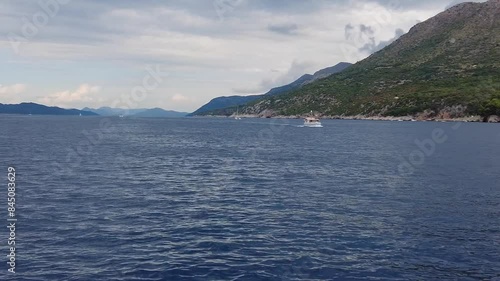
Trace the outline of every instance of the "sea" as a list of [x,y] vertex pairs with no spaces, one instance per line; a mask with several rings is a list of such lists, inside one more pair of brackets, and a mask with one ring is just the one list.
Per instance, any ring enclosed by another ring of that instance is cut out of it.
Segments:
[[324,128],[304,128],[301,120],[287,119],[167,118],[61,117],[0,115],[0,202],[0,257],[0,280],[201,280],[500,280],[500,125],[483,123],[403,122],[346,120],[322,120]]

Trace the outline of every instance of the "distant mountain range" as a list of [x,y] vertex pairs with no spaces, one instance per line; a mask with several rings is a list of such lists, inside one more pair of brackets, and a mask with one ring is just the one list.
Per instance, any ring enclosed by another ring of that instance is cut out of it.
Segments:
[[101,107],[96,109],[87,107],[86,107],[81,110],[83,110],[93,112],[101,116],[114,116],[127,115],[131,115],[147,110],[145,109],[130,109],[128,110],[115,108],[105,107]]
[[44,115],[63,115],[67,116],[71,115],[80,116],[118,116],[122,115],[132,117],[185,117],[188,113],[164,110],[160,108],[146,109],[133,109],[129,110],[104,107],[97,109],[85,108],[81,110],[75,109],[65,109],[58,107],[51,107],[39,104],[33,103],[7,104],[0,104],[0,114]]
[[96,116],[97,114],[93,112],[83,110],[73,109],[65,109],[57,107],[50,107],[34,103],[23,103],[19,104],[0,104],[0,114],[17,114],[30,115],[28,114],[37,115],[72,115],[79,116],[80,114],[83,116]]
[[184,117],[188,115],[188,113],[184,112],[170,111],[164,110],[160,108],[152,108],[154,109],[149,109],[136,113],[131,116],[136,117]]
[[191,116],[202,115],[220,114],[223,115],[235,110],[237,106],[242,106],[248,103],[264,98],[279,95],[299,88],[315,81],[343,71],[353,64],[342,62],[337,65],[320,70],[313,74],[306,74],[289,84],[274,88],[262,95],[242,96],[219,97],[212,100],[194,112],[190,114]]
[[184,117],[189,114],[185,112],[180,112],[161,109],[162,108],[142,109],[123,109],[117,108],[103,107],[96,109],[86,107],[82,110],[93,112],[99,115],[104,116],[122,116],[120,115],[131,117]]

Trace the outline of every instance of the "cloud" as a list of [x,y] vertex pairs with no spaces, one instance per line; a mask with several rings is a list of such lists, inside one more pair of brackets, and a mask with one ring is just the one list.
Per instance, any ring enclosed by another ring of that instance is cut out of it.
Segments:
[[[307,71],[312,69],[311,68],[314,64],[311,62],[306,61],[302,62],[296,60],[292,62],[292,63],[289,69],[285,72],[281,72],[277,77],[273,78],[266,78],[261,81],[258,86],[249,88],[233,88],[233,92],[240,94],[259,94],[264,93],[270,90],[275,87],[282,86],[290,83],[296,80],[305,74],[307,74]],[[269,71],[272,73],[276,73],[277,70],[273,69]]]
[[272,24],[268,25],[268,30],[272,32],[284,35],[296,35],[298,30],[298,25],[293,23],[287,23],[283,24]]
[[196,107],[197,101],[191,97],[188,96],[184,94],[178,93],[176,93],[171,96],[167,98],[160,99],[155,106],[167,109],[171,109],[173,108],[179,111],[180,111],[184,110],[186,112],[190,110],[185,110],[186,107],[187,108],[192,108]]
[[372,37],[369,43],[365,44],[363,47],[359,48],[360,51],[369,53],[370,54],[374,53],[381,50],[395,41],[400,37],[406,33],[405,31],[401,29],[397,29],[395,32],[395,36],[392,38],[386,41],[381,41],[377,44],[375,43],[375,39]]
[[[19,54],[14,54],[8,36],[0,36],[0,58],[5,70],[0,71],[3,83],[11,85],[20,80],[38,91],[23,96],[61,106],[106,106],[105,101],[118,97],[135,86],[131,81],[142,79],[145,65],[159,64],[173,74],[166,83],[169,91],[190,99],[185,101],[179,96],[164,96],[160,90],[153,93],[141,106],[155,107],[162,103],[188,112],[217,96],[239,93],[264,93],[273,87],[288,84],[302,75],[342,61],[354,62],[366,57],[366,53],[378,49],[393,38],[395,29],[408,30],[418,20],[423,21],[441,11],[452,0],[430,0],[412,1],[390,0],[317,0],[313,1],[293,0],[218,0],[224,10],[222,20],[213,0],[160,1],[156,0],[73,0],[61,6],[57,14],[32,37],[21,43]],[[11,33],[22,34],[23,26],[42,10],[38,3],[49,1],[0,1],[0,33],[5,35]],[[84,93],[78,89],[59,92],[58,89],[69,89],[81,81],[106,86],[106,92]],[[23,65],[14,61],[30,61]]]
[[347,41],[352,42],[355,46],[364,45],[370,43],[374,44],[375,38],[375,31],[373,27],[364,24],[360,24],[356,26],[355,26],[350,23],[345,26],[344,31],[344,36]]
[[191,99],[183,95],[179,94],[175,94],[175,95],[171,97],[171,101],[174,102],[183,102],[190,101]]
[[451,1],[445,8],[445,10],[446,10],[452,7],[462,3],[469,2],[485,2],[483,1],[478,1],[462,0],[453,0],[455,1]]
[[15,85],[7,86],[0,85],[0,94],[17,94],[22,92],[25,91],[26,87],[24,84],[13,84]]
[[5,103],[18,103],[22,101],[21,98],[20,94],[26,91],[27,86],[23,84],[12,84],[14,85],[10,85],[6,86],[0,85],[0,102]]
[[[291,0],[263,1],[222,0],[231,4],[233,15],[220,22],[213,1],[164,1],[146,0],[140,1],[124,0],[120,1],[74,0],[60,8],[60,12],[32,38],[20,47],[22,55],[33,58],[79,61],[95,60],[134,63],[139,64],[149,60],[174,66],[209,67],[234,67],[238,64],[245,63],[250,52],[267,44],[274,48],[282,48],[276,42],[284,39],[279,35],[297,35],[300,27],[300,34],[320,48],[324,44],[335,44],[332,38],[339,24],[356,9],[367,9],[362,3],[372,3],[373,1],[351,1],[343,0],[335,2],[321,0],[309,2]],[[11,32],[20,34],[23,23],[18,11],[29,16],[39,12],[40,8],[36,2],[7,1],[1,9],[6,18],[0,19],[0,32],[7,34]],[[294,41],[287,44],[293,48],[302,48],[304,54],[303,60],[311,59],[303,47],[307,42]],[[382,5],[392,6],[395,1],[377,1]],[[290,61],[298,56],[275,59]]]
[[69,90],[57,92],[44,97],[39,97],[38,102],[48,105],[67,107],[80,107],[83,103],[87,106],[93,106],[100,102],[105,101],[97,95],[101,90],[101,86],[94,86],[87,84],[81,84],[77,89],[73,91]]

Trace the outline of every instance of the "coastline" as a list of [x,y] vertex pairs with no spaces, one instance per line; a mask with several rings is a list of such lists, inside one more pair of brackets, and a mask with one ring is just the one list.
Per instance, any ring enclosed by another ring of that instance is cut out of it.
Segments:
[[[388,121],[425,122],[466,122],[489,123],[500,123],[500,117],[494,115],[487,118],[480,116],[454,117],[456,118],[429,117],[413,116],[372,116],[357,115],[353,116],[320,116],[319,119],[334,120],[359,120],[382,121]],[[267,116],[260,114],[245,114],[243,115],[238,115],[238,117],[243,118],[257,118],[286,119],[303,119],[303,116],[298,116],[294,115],[290,116],[281,115],[273,116]],[[229,116],[221,115],[208,115],[204,116],[193,116],[191,117],[204,118],[234,118],[234,115]]]

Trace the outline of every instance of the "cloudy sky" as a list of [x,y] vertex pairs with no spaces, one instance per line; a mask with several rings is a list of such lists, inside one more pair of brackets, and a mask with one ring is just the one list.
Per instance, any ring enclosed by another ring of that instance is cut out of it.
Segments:
[[110,106],[141,108],[156,107],[190,112],[217,96],[258,94],[290,82],[306,73],[311,73],[342,61],[355,62],[380,49],[396,37],[407,32],[412,26],[433,16],[454,4],[465,1],[447,0],[198,0],[1,0],[0,6],[0,103],[14,103],[29,101],[70,108]]

